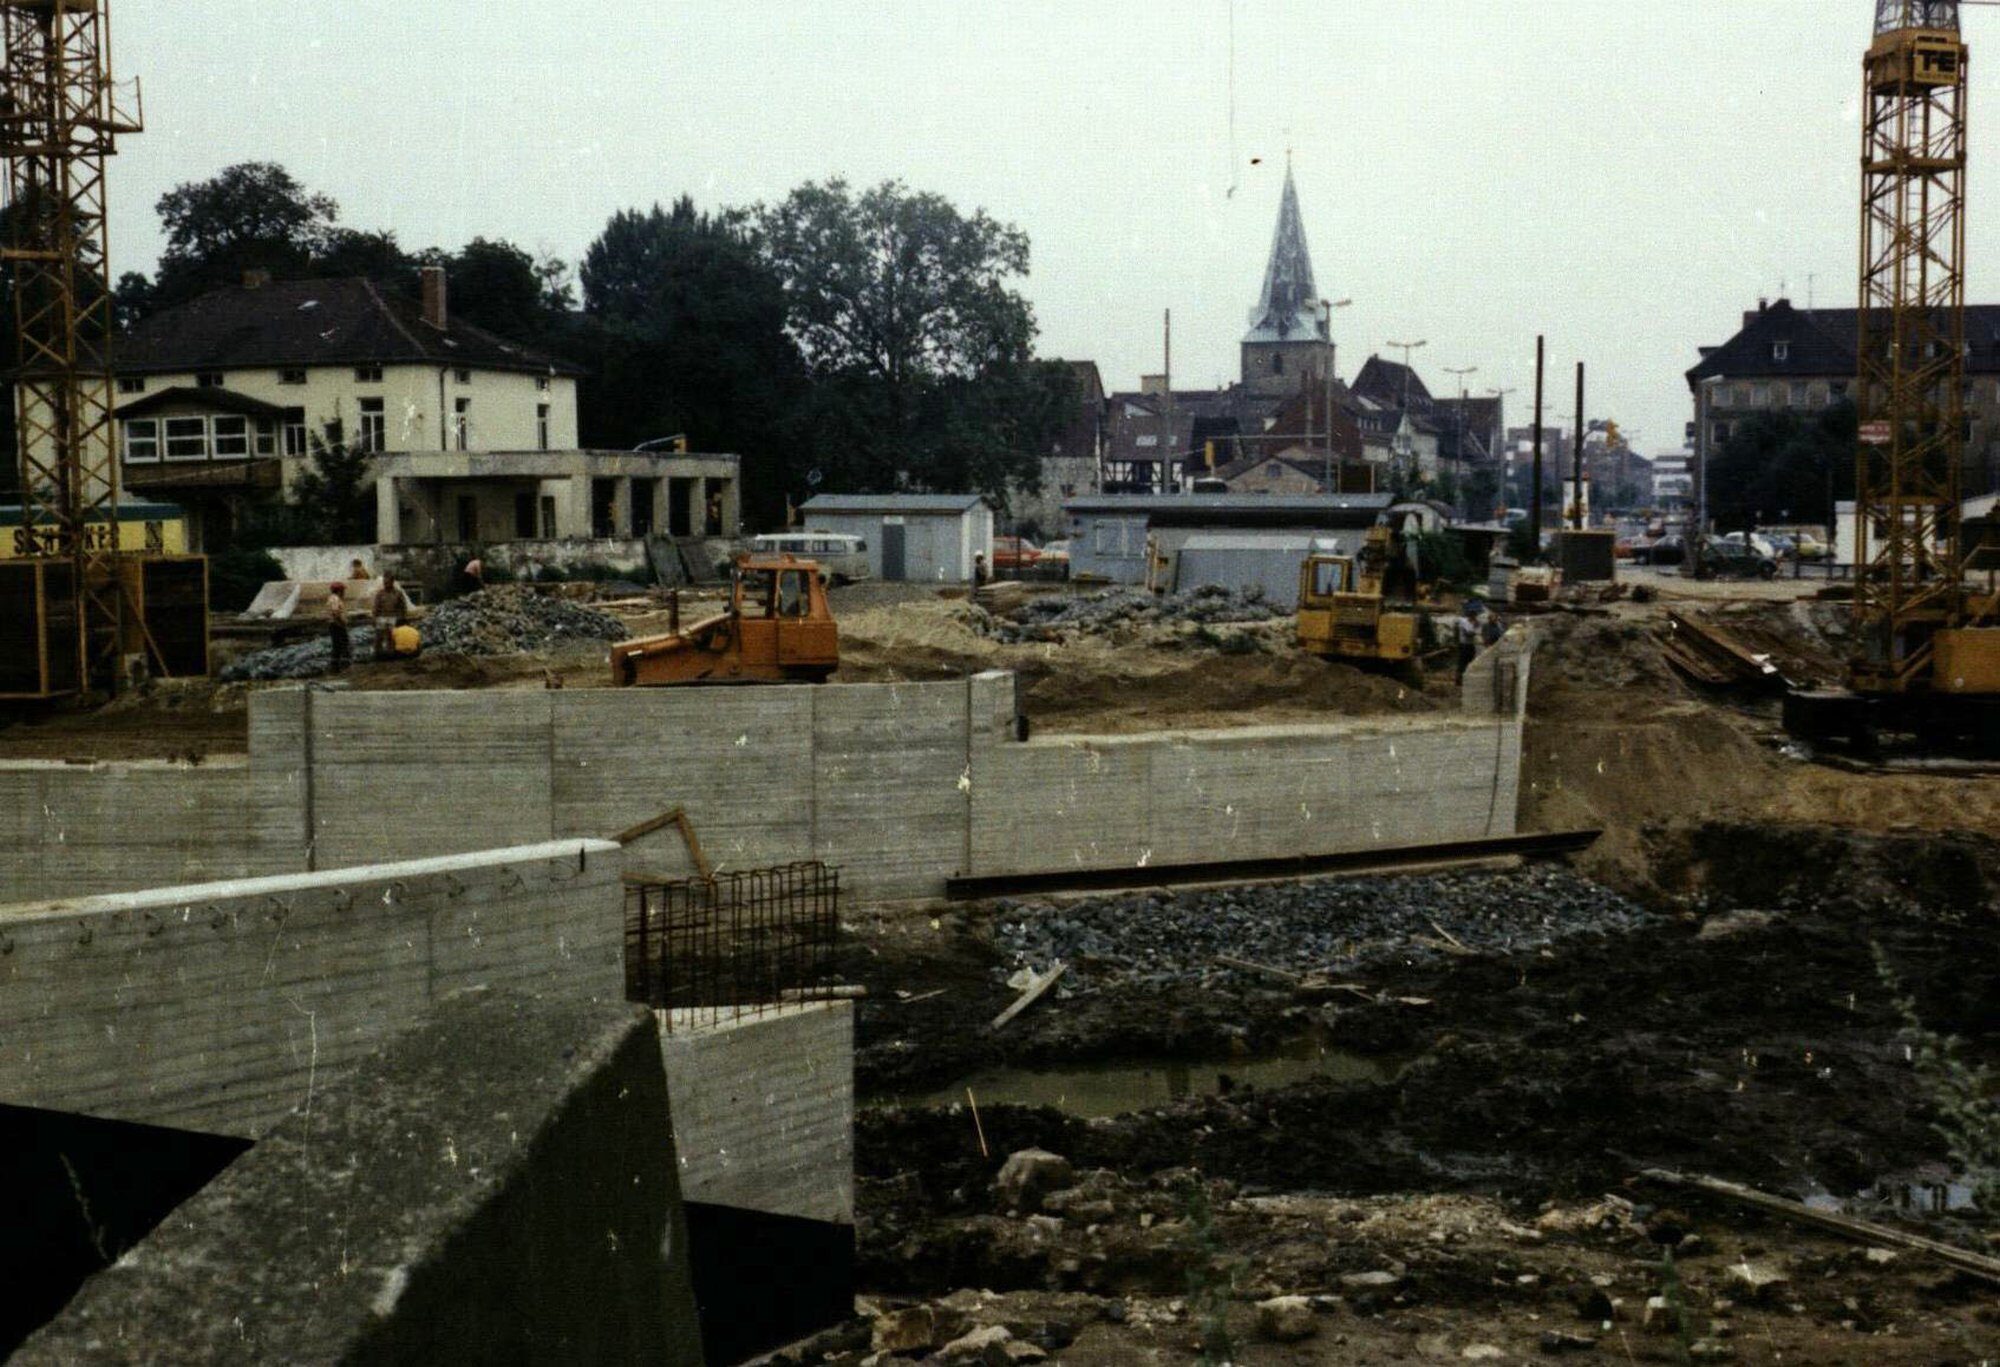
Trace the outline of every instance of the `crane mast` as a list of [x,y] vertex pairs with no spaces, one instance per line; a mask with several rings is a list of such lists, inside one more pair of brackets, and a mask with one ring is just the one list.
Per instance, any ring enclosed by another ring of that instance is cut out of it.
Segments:
[[1857,693],[1894,695],[1925,687],[1933,672],[1937,631],[1962,624],[1963,589],[1958,529],[1959,485],[1964,437],[1964,286],[1967,47],[1960,38],[1957,0],[1878,0],[1874,39],[1865,60],[1857,405],[1862,437],[1857,460],[1857,574],[1854,607],[1860,649],[1851,678]]
[[118,547],[119,468],[114,432],[110,349],[114,326],[106,231],[106,158],[115,152],[118,134],[139,131],[134,82],[130,114],[123,107],[111,75],[108,0],[0,0],[0,156],[5,158],[9,232],[1,254],[12,273],[19,358],[14,377],[23,526],[34,537],[51,578],[37,610],[47,615],[46,652],[74,658],[54,660],[48,693],[87,688],[93,680],[112,679],[129,631]]

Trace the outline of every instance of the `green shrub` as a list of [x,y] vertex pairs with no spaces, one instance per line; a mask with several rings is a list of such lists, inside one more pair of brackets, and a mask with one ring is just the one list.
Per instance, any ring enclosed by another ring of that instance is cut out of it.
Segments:
[[261,549],[235,547],[209,556],[209,585],[212,610],[235,613],[246,609],[265,583],[286,578],[286,571],[276,559]]

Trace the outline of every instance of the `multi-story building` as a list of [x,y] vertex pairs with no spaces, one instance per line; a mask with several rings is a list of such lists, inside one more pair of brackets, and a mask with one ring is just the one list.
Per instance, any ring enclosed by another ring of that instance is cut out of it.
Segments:
[[662,452],[591,453],[579,450],[576,385],[581,368],[450,317],[444,271],[424,269],[420,303],[409,303],[363,278],[274,282],[261,273],[152,316],[134,327],[115,349],[118,438],[124,487],[186,507],[192,545],[214,547],[225,542],[246,504],[293,490],[320,450],[341,447],[368,455],[377,493],[377,537],[384,545],[541,539],[732,535],[740,507],[736,457]]
[[[1800,309],[1781,297],[1744,314],[1740,330],[1724,344],[1701,348],[1701,361],[1685,373],[1694,405],[1693,444],[1697,459],[1718,452],[1740,422],[1758,413],[1787,412],[1810,415],[1851,397],[1857,370],[1857,311],[1853,309]],[[1968,494],[2000,489],[2000,305],[1966,307],[1966,426],[1963,476]]]

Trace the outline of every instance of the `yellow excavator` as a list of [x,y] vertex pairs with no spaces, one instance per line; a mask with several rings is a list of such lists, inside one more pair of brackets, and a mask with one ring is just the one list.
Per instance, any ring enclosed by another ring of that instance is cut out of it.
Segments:
[[1370,528],[1357,556],[1310,552],[1301,567],[1297,630],[1301,649],[1317,656],[1360,664],[1380,664],[1413,669],[1419,653],[1419,619],[1415,613],[1384,610],[1384,589],[1394,557],[1394,537],[1388,526]]
[[680,629],[676,597],[668,634],[616,643],[609,654],[614,686],[659,686],[823,682],[837,670],[839,661],[838,631],[826,598],[825,577],[817,563],[787,555],[769,556],[738,555],[732,571],[730,603],[727,610]]

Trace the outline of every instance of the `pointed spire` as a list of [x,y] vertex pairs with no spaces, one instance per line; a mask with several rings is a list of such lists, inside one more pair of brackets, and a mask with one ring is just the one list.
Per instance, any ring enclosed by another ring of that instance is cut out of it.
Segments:
[[1259,302],[1250,315],[1250,329],[1245,341],[1313,340],[1323,336],[1317,308],[1318,297],[1287,149],[1286,173],[1272,249]]

